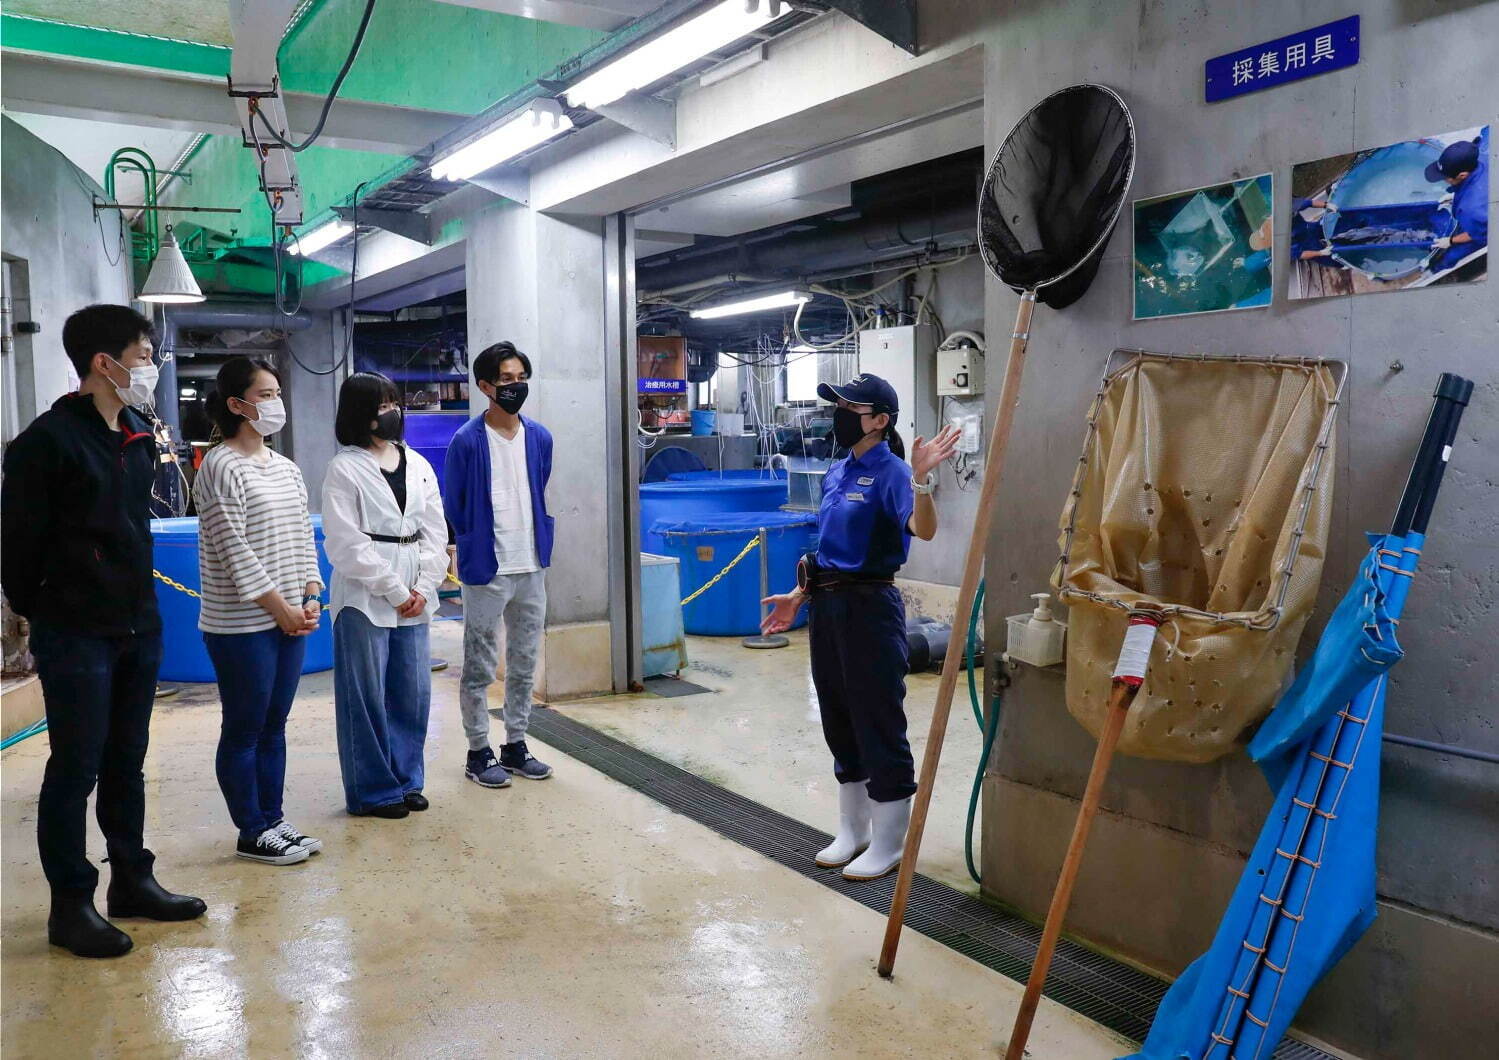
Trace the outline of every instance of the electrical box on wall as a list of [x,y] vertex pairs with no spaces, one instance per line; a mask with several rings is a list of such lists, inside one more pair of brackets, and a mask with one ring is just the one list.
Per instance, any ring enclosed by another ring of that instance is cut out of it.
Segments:
[[897,393],[900,408],[896,426],[908,445],[916,435],[933,436],[937,417],[935,384],[936,380],[935,351],[937,329],[929,324],[864,330],[859,333],[859,370],[879,376],[889,382]]
[[984,353],[973,346],[938,351],[936,355],[937,380],[936,391],[939,396],[974,396],[983,393],[984,367]]

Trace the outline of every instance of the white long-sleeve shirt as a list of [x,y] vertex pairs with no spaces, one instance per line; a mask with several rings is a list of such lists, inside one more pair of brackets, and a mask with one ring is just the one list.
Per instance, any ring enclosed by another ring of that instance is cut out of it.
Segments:
[[[334,619],[344,607],[356,608],[376,626],[391,627],[428,622],[438,606],[438,590],[447,570],[446,525],[435,475],[427,460],[408,446],[405,452],[406,507],[402,512],[374,454],[358,446],[343,446],[330,461],[322,489],[322,513],[326,553],[334,571],[330,606]],[[401,619],[395,611],[416,591],[428,601],[424,614]],[[419,541],[408,544],[373,541],[371,533],[394,537],[421,536]]]
[[201,599],[199,630],[212,634],[236,634],[275,629],[277,620],[254,600],[274,589],[295,608],[300,608],[307,585],[322,586],[303,477],[294,462],[268,448],[261,459],[250,458],[225,444],[209,451],[194,480],[194,499],[199,515],[199,556]]

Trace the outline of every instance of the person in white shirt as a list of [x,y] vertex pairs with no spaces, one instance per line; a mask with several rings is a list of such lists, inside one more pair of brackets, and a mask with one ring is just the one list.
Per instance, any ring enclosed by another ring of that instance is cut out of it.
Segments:
[[322,496],[326,554],[334,571],[330,608],[334,617],[335,711],[339,755],[348,813],[398,819],[430,806],[423,794],[425,744],[430,706],[429,622],[438,604],[437,591],[447,567],[446,528],[434,470],[418,452],[402,444],[403,416],[395,384],[381,374],[358,372],[341,386],[334,432],[342,447],[329,463]]
[[[545,569],[550,565],[554,523],[546,508],[545,491],[551,473],[552,437],[544,426],[519,413],[530,388],[531,360],[507,341],[487,347],[472,362],[475,387],[489,399],[489,408],[456,431],[445,458],[445,512],[454,529],[465,616],[464,660],[460,686],[460,707],[469,748],[464,775],[479,785],[491,788],[508,787],[512,775],[545,780],[553,770],[530,753],[525,738],[531,713],[534,679],[546,618]],[[502,620],[506,637],[505,742],[497,759],[490,746],[487,690],[494,680],[499,657],[498,636]]]
[[264,443],[286,423],[278,375],[268,362],[238,356],[222,365],[207,407],[223,442],[210,449],[195,477],[193,492],[199,517],[201,602],[199,624],[217,678],[224,717],[216,756],[216,775],[239,835],[236,853],[241,858],[274,865],[296,864],[321,850],[321,841],[301,833],[284,819],[282,806],[286,759],[286,725],[302,672],[308,636],[320,623],[322,584],[304,480],[296,464]]

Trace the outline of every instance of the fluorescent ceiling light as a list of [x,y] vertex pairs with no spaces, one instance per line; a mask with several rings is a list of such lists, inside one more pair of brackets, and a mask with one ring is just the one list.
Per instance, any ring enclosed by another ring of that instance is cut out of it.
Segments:
[[814,353],[819,352],[817,348],[803,343],[791,346],[787,352],[799,354]]
[[434,179],[463,180],[483,172],[573,128],[573,123],[553,100],[538,100],[480,137],[433,163],[430,173]]
[[789,290],[729,303],[690,312],[692,317],[700,319],[711,319],[797,305],[811,301],[812,295],[801,291]]
[[772,0],[758,0],[747,12],[745,0],[725,0],[699,15],[680,24],[609,63],[568,89],[565,95],[570,106],[592,108],[612,103],[631,91],[642,88],[761,28],[772,20]]
[[335,219],[320,226],[293,241],[287,250],[294,255],[309,255],[314,254],[354,231],[353,225],[344,221]]

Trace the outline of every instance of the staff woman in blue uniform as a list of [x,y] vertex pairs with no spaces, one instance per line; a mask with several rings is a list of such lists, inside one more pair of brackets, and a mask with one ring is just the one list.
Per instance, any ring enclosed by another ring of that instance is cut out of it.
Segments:
[[818,521],[820,548],[802,560],[796,591],[766,599],[772,608],[762,627],[767,634],[789,629],[802,606],[810,603],[811,670],[839,790],[840,816],[837,837],[815,858],[822,867],[841,868],[846,879],[864,880],[882,877],[898,867],[916,785],[903,705],[908,659],[904,605],[893,578],[907,558],[912,535],[930,541],[938,529],[931,473],[954,452],[960,432],[948,426],[932,440],[914,439],[911,466],[904,462],[904,446],[894,426],[899,401],[889,382],[863,373],[842,386],[820,385],[819,397],[834,403],[834,439],[849,454],[832,465],[825,475]]

